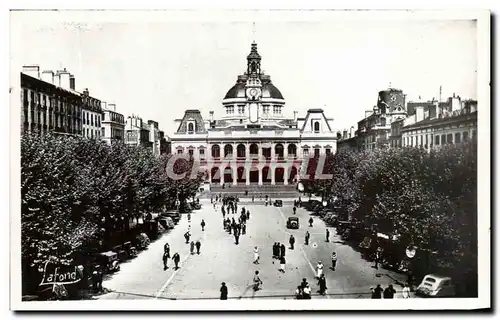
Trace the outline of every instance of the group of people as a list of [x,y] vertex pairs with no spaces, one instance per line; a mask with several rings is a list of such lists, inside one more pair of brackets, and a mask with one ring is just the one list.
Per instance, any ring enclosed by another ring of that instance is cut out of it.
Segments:
[[175,266],[175,270],[179,269],[180,257],[180,255],[176,252],[171,258],[170,253],[170,245],[167,243],[165,243],[164,247],[163,260],[164,270],[166,270],[169,268],[168,263],[168,259],[172,258],[173,263],[174,261]]
[[240,235],[246,235],[246,230],[247,222],[250,218],[250,212],[243,207],[237,221],[234,216],[230,219],[229,217],[225,218],[225,214],[223,212],[223,226],[224,230],[233,235],[235,239],[235,244],[238,245],[239,243],[239,239]]
[[285,273],[285,268],[286,262],[285,255],[286,249],[284,244],[280,244],[279,242],[275,242],[273,245],[272,252],[273,252],[272,256],[273,260],[273,265],[275,259],[279,260],[280,266],[278,270],[280,272]]

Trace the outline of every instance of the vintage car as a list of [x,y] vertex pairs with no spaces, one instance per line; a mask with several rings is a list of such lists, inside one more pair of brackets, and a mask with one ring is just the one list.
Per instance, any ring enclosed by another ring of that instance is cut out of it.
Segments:
[[162,212],[159,216],[160,219],[167,218],[167,217],[172,219],[176,224],[180,221],[181,217],[181,215],[178,210],[172,209],[170,210],[165,211],[167,212]]
[[297,217],[289,217],[287,221],[287,228],[292,229],[298,229],[299,227],[299,218]]
[[175,226],[175,224],[172,218],[170,217],[159,217],[158,221],[162,227],[166,229],[166,230],[173,229]]
[[105,273],[110,273],[115,272],[120,270],[118,255],[116,252],[112,251],[108,251],[106,252],[98,253],[92,256],[93,263],[91,263],[95,266],[96,265],[102,266],[101,267]]
[[274,206],[277,207],[282,207],[283,205],[283,201],[281,200],[275,200],[274,202]]
[[449,277],[433,274],[427,274],[423,279],[419,286],[417,287],[416,294],[420,296],[431,297],[454,297],[456,293],[455,290],[455,286],[452,282],[451,278]]

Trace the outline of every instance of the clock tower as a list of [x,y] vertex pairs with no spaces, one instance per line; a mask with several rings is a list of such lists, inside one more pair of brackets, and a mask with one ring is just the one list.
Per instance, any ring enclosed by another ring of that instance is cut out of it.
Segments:
[[262,83],[260,78],[261,74],[261,70],[260,65],[261,61],[261,57],[257,51],[257,44],[252,42],[251,51],[247,58],[247,72],[248,78],[246,84],[246,89],[247,107],[249,114],[249,119],[251,123],[257,123],[259,119],[259,111],[261,107],[261,103],[260,103],[262,91]]

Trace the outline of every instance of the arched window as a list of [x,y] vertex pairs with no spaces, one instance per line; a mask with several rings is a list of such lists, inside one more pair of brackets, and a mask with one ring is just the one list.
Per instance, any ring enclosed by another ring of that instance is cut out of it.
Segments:
[[246,150],[245,145],[241,144],[240,143],[237,147],[237,156],[238,158],[242,158],[246,157]]
[[188,130],[189,132],[193,132],[194,130],[194,124],[193,123],[189,123],[188,126]]
[[295,144],[289,144],[288,147],[288,155],[293,156],[295,158],[297,154],[297,148]]
[[255,144],[251,144],[249,150],[251,155],[253,156],[257,156],[259,154],[259,150],[258,145],[254,143]]
[[213,145],[212,148],[212,157],[215,158],[219,158],[220,156],[220,149],[219,145]]
[[275,150],[275,154],[278,158],[279,159],[283,159],[284,155],[284,148],[282,144],[278,143],[277,145],[276,143]]
[[320,130],[320,126],[319,122],[314,122],[314,132],[318,133]]
[[447,137],[447,142],[448,144],[452,144],[453,142],[453,134],[448,134]]
[[233,148],[231,144],[227,144],[226,146],[225,144],[224,151],[224,157],[231,156],[233,153]]
[[459,133],[455,133],[455,143],[460,143],[461,141],[461,133],[457,132]]

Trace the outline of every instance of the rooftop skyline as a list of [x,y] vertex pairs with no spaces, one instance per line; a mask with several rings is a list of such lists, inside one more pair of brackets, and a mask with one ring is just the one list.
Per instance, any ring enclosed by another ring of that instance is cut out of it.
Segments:
[[159,121],[160,129],[170,136],[177,129],[174,120],[182,117],[186,109],[199,109],[206,120],[212,110],[216,119],[223,114],[222,99],[246,68],[246,57],[250,52],[250,44],[255,41],[262,59],[262,68],[287,101],[282,113],[291,119],[295,110],[301,118],[311,108],[323,108],[327,117],[334,118],[334,131],[356,125],[377,102],[377,93],[391,85],[407,93],[407,101],[438,98],[441,85],[443,101],[454,93],[464,98],[477,99],[477,59],[476,22],[464,20],[385,20],[257,21],[254,28],[252,21],[233,22],[229,21],[142,21],[114,22],[96,21],[88,11],[89,22],[69,23],[71,16],[61,11],[55,17],[53,12],[13,12],[12,16],[11,47],[11,72],[20,72],[23,65],[39,65],[41,70],[65,68],[75,76],[77,92],[88,88],[91,96],[116,105],[116,110],[126,116],[139,115],[144,119]]

